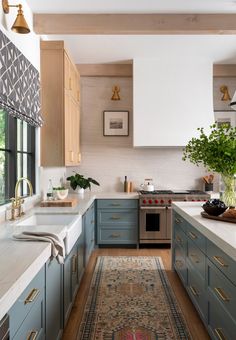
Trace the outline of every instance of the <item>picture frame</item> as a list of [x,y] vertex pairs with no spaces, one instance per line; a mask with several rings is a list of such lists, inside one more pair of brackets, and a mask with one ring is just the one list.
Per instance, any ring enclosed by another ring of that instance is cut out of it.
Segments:
[[223,124],[227,124],[228,126],[235,127],[236,125],[236,111],[215,111],[214,114],[215,118],[215,122],[216,122],[218,127],[222,125]]
[[103,111],[103,135],[106,136],[129,136],[129,111],[125,111],[113,110],[115,111],[105,110],[107,111]]

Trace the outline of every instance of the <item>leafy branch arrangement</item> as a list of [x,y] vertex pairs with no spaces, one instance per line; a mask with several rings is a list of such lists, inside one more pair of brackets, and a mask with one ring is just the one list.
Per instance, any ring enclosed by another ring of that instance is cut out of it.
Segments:
[[73,190],[76,190],[77,186],[81,188],[85,189],[89,188],[91,191],[91,183],[99,186],[100,185],[97,181],[90,177],[86,178],[85,179],[84,175],[80,175],[80,174],[75,172],[75,175],[73,175],[69,177],[66,179],[70,181],[70,185]]
[[223,124],[218,128],[216,124],[210,125],[211,131],[209,136],[206,135],[203,128],[197,128],[200,132],[200,138],[192,138],[188,143],[184,150],[183,157],[184,162],[188,159],[193,163],[197,165],[202,164],[210,171],[217,172],[229,176],[233,176],[236,172],[236,128],[231,127]]

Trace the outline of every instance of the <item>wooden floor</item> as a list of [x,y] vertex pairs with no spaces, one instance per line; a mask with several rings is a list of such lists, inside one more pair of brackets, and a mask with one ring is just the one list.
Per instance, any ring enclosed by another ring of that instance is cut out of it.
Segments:
[[63,335],[63,340],[72,340],[76,339],[77,331],[79,327],[83,311],[83,307],[86,301],[87,296],[97,256],[103,255],[116,256],[160,256],[163,262],[170,282],[189,327],[193,340],[201,340],[210,339],[207,332],[187,294],[184,289],[176,273],[171,271],[171,250],[167,248],[155,249],[117,249],[111,248],[109,249],[96,249],[91,256],[91,257],[84,275],[71,314]]

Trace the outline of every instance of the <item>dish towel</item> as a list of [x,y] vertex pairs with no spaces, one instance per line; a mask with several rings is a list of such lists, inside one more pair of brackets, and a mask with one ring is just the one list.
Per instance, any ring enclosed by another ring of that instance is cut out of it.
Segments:
[[13,234],[13,238],[20,241],[40,241],[47,242],[51,243],[51,256],[57,259],[57,260],[59,264],[63,264],[64,263],[65,253],[65,249],[63,240],[56,235],[51,233],[45,232],[44,232],[23,231],[22,233],[17,234]]

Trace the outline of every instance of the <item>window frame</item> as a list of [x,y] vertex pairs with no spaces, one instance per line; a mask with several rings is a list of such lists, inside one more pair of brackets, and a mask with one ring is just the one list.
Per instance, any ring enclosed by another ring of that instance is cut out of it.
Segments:
[[[0,206],[9,202],[10,198],[15,196],[15,187],[17,180],[17,163],[18,155],[21,154],[21,155],[26,154],[27,156],[27,178],[31,181],[33,188],[33,193],[35,193],[35,171],[36,167],[35,162],[35,154],[36,128],[32,126],[27,123],[27,151],[18,150],[17,145],[17,118],[12,117],[7,113],[3,110],[5,113],[5,122],[6,126],[5,133],[6,134],[5,141],[5,148],[0,148],[0,151],[5,151],[5,201],[0,202]],[[20,188],[21,192],[23,187],[21,182]]]

